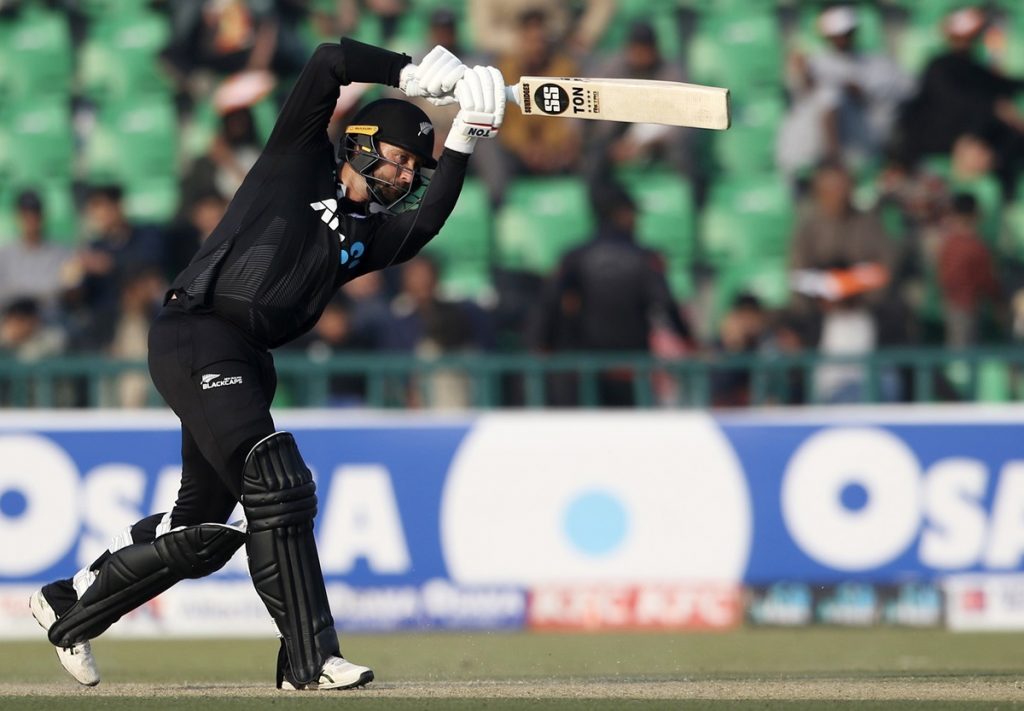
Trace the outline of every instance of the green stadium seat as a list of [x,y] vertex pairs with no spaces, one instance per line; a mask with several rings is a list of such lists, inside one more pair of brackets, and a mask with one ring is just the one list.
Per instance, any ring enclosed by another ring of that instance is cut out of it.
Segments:
[[119,102],[102,106],[96,127],[86,143],[84,160],[86,177],[92,181],[114,180],[127,183],[139,179],[151,179],[175,175],[178,156],[178,129],[176,112],[170,101],[148,98],[139,102]]
[[39,4],[25,4],[23,10],[11,19],[0,20],[0,98],[15,100],[53,95],[64,96],[70,90],[73,57],[70,33],[66,15],[61,12],[46,10]]
[[170,82],[159,66],[158,55],[167,43],[170,33],[168,22],[163,16],[153,12],[135,10],[127,12],[116,12],[100,17],[93,25],[79,55],[79,86],[85,95],[100,102],[113,99],[117,100],[140,95],[170,93]]
[[774,173],[760,176],[738,177],[719,181],[713,185],[700,220],[699,239],[704,258],[711,264],[746,263],[764,258],[778,258],[786,256],[794,221],[793,199],[784,180]]
[[998,245],[998,255],[1002,258],[1012,259],[1024,264],[1024,201],[1018,199],[1007,206],[1003,213],[1003,227]]
[[716,165],[724,172],[738,175],[772,171],[775,166],[775,143],[777,133],[785,112],[785,106],[780,92],[774,92],[767,94],[747,96],[731,101],[732,125],[728,131],[716,132],[712,135],[712,152]]
[[686,301],[692,298],[696,292],[692,261],[687,258],[670,258],[665,263],[665,274],[670,290],[677,301]]
[[492,215],[486,189],[480,180],[469,178],[465,183],[454,211],[449,217],[440,233],[424,248],[423,253],[438,262],[441,270],[441,289],[449,296],[455,298],[487,298],[491,289],[490,264],[492,225]]
[[465,182],[454,211],[449,217],[441,231],[425,248],[424,252],[443,264],[456,264],[462,261],[490,262],[491,228],[491,211],[486,188],[480,180],[469,178]]
[[138,223],[168,223],[178,211],[180,197],[178,180],[174,176],[150,178],[125,183],[125,212],[131,220]]
[[[945,44],[940,25],[941,19],[945,12],[934,15],[927,13],[911,15],[906,26],[898,33],[895,51],[896,61],[907,71],[917,76],[932,58],[943,51]],[[930,3],[920,3],[922,7]]]
[[153,4],[152,0],[77,0],[77,4],[92,21],[103,21],[116,14],[134,13],[145,10]]
[[[861,50],[873,52],[884,52],[886,48],[884,20],[880,11],[875,5],[861,3],[856,5],[858,19],[857,46]],[[799,7],[798,23],[795,40],[796,49],[806,52],[821,50],[826,44],[820,33],[817,22],[822,11],[827,5],[812,3],[801,3]]]
[[441,292],[447,299],[462,300],[473,300],[483,303],[491,302],[495,295],[489,262],[472,261],[449,263],[441,267],[439,286]]
[[975,400],[981,402],[994,402],[998,403],[1009,402],[1014,399],[1013,390],[1013,376],[1011,366],[1004,361],[988,359],[978,364],[977,377],[975,385]]
[[63,97],[45,97],[36,100],[10,104],[3,107],[0,123],[0,179],[23,183],[71,177],[74,166],[74,149],[70,110],[67,99]]
[[511,184],[506,193],[506,201],[496,218],[496,266],[505,269],[545,274],[554,269],[562,255],[585,240],[592,233],[594,224],[585,185],[579,178],[539,178],[521,179]]
[[686,179],[675,173],[653,173],[647,172],[639,175],[636,179],[626,179],[621,182],[628,187],[639,208],[637,239],[639,243],[656,250],[667,259],[689,264],[695,255],[695,212],[691,186]]
[[716,12],[702,15],[695,35],[689,44],[689,65],[692,80],[696,83],[729,87],[736,95],[756,89],[764,90],[781,86],[783,67],[783,43],[776,19],[772,11],[746,7],[733,12]]

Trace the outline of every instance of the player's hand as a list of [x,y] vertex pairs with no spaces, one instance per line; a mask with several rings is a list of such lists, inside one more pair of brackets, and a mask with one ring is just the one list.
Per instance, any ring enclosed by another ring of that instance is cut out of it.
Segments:
[[477,139],[496,137],[503,121],[506,103],[505,84],[501,72],[493,67],[476,66],[466,72],[455,88],[454,94],[459,102],[460,109],[453,122],[445,146],[463,153],[472,153]]
[[433,104],[441,106],[453,103],[457,100],[453,93],[454,87],[468,69],[457,57],[442,46],[437,45],[425,56],[419,65],[409,64],[400,71],[399,89],[409,97],[425,97]]

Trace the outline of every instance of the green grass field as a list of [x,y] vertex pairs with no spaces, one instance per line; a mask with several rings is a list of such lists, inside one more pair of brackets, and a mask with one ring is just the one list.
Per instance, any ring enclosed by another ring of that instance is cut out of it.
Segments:
[[276,641],[145,641],[99,640],[93,645],[105,681],[93,689],[80,688],[61,670],[51,649],[41,640],[0,645],[0,709],[30,709],[279,709],[321,707],[343,703],[346,707],[384,709],[654,709],[800,709],[823,708],[905,709],[1024,708],[1024,634],[955,634],[939,631],[886,629],[868,630],[821,629],[803,630],[748,630],[709,634],[413,634],[345,637],[342,648],[351,659],[373,666],[378,679],[366,689],[346,692],[284,693],[272,689]]

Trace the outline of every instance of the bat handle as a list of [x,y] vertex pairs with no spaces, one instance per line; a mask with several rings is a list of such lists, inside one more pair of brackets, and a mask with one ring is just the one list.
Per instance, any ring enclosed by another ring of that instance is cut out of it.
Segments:
[[505,92],[506,90],[506,100],[513,103],[519,105],[519,95],[516,84],[512,86],[507,86]]

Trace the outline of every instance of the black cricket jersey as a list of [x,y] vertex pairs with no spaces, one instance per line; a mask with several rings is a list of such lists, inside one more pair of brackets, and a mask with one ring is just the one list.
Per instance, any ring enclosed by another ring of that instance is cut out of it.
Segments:
[[419,208],[399,214],[369,211],[340,197],[335,152],[326,131],[342,86],[354,81],[397,86],[401,68],[410,62],[410,57],[342,38],[340,44],[321,44],[307,63],[284,106],[266,146],[229,205],[223,219],[171,287],[185,310],[212,313],[233,323],[269,349],[287,343],[311,329],[338,288],[359,275],[410,259],[439,231],[455,205],[464,180],[468,156],[445,148]]

